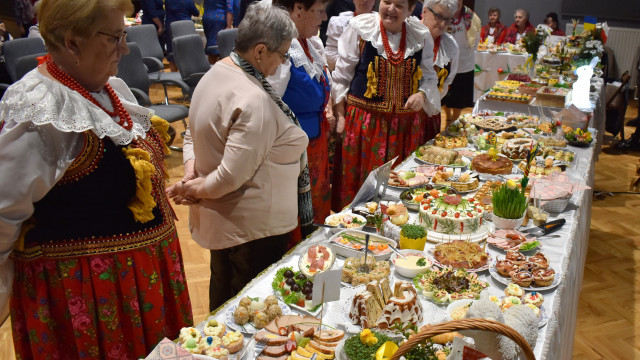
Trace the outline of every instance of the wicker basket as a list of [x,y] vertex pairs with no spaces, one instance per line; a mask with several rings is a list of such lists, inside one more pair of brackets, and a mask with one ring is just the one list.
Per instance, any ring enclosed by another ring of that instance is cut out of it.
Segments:
[[566,197],[547,201],[543,201],[541,206],[542,210],[552,213],[559,213],[565,210],[569,203],[571,199],[571,195]]
[[421,342],[437,335],[453,331],[468,330],[482,330],[495,332],[508,337],[512,340],[522,349],[527,360],[535,360],[535,356],[531,347],[525,339],[517,332],[512,328],[502,323],[493,320],[483,319],[461,319],[447,322],[435,325],[413,336],[399,347],[398,351],[394,354],[391,360],[398,360],[415,346]]

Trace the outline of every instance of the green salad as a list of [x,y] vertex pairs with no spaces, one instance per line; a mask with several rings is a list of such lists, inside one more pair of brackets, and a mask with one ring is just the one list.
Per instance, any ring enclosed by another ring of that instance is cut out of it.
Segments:
[[312,298],[313,286],[313,282],[299,271],[294,271],[292,267],[279,268],[272,282],[272,287],[275,292],[281,295],[282,300],[287,304],[292,304],[308,310],[314,312],[322,305],[320,304],[312,308],[306,306]]

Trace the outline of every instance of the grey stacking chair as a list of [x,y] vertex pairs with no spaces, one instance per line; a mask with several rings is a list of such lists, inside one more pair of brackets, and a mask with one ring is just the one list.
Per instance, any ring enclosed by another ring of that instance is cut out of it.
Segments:
[[173,38],[174,59],[180,73],[183,81],[189,85],[191,95],[200,80],[211,67],[205,54],[203,45],[200,36],[196,34],[192,34]]

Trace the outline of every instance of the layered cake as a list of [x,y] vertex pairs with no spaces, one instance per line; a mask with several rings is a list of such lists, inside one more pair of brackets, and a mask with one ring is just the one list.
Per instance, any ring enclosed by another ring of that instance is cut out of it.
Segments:
[[472,167],[474,171],[481,173],[494,174],[492,175],[503,174],[511,174],[513,166],[513,162],[507,158],[502,156],[492,157],[487,154],[482,154],[474,157],[472,161]]
[[525,159],[532,148],[535,144],[535,140],[529,139],[516,139],[518,138],[506,141],[501,148],[501,152],[510,159]]
[[447,234],[469,234],[477,231],[482,224],[482,220],[484,209],[479,203],[472,199],[464,199],[459,195],[450,195],[438,190],[432,190],[428,197],[422,201],[419,212],[419,216],[420,224],[429,230]]
[[462,173],[459,168],[454,171],[451,168],[446,171],[437,171],[433,177],[432,182],[439,185],[445,185],[453,188],[459,191],[471,191],[476,190],[479,186],[479,181],[476,174],[472,172],[468,171]]
[[349,317],[352,323],[356,325],[360,325],[364,328],[377,327],[381,329],[388,329],[396,324],[401,324],[404,329],[410,326],[417,326],[423,319],[423,311],[415,289],[410,282],[402,281],[397,281],[394,286],[394,290],[392,294],[387,278],[381,281],[373,281],[366,285],[366,289],[358,292],[353,298],[350,310]]

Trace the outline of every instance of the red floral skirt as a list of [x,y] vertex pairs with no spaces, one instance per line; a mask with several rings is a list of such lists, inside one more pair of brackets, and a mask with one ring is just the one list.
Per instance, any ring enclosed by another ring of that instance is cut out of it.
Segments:
[[311,188],[314,216],[314,222],[323,224],[331,209],[331,186],[329,178],[329,165],[328,142],[329,125],[327,121],[321,121],[320,136],[310,141],[307,150],[308,161],[310,174]]
[[14,345],[18,359],[143,359],[165,337],[172,339],[177,338],[180,328],[193,325],[191,308],[178,237],[174,230],[169,236],[145,247],[114,253],[59,259],[42,258],[28,261],[18,258],[14,260],[15,274],[11,304],[11,316]]
[[[430,118],[423,111],[412,113],[386,113],[370,112],[349,104],[346,109],[346,122],[342,140],[341,148],[336,149],[334,163],[332,209],[338,212],[350,203],[370,172],[398,155],[395,166],[428,140],[434,137],[440,131],[439,115]],[[434,124],[436,117],[439,124]]]

